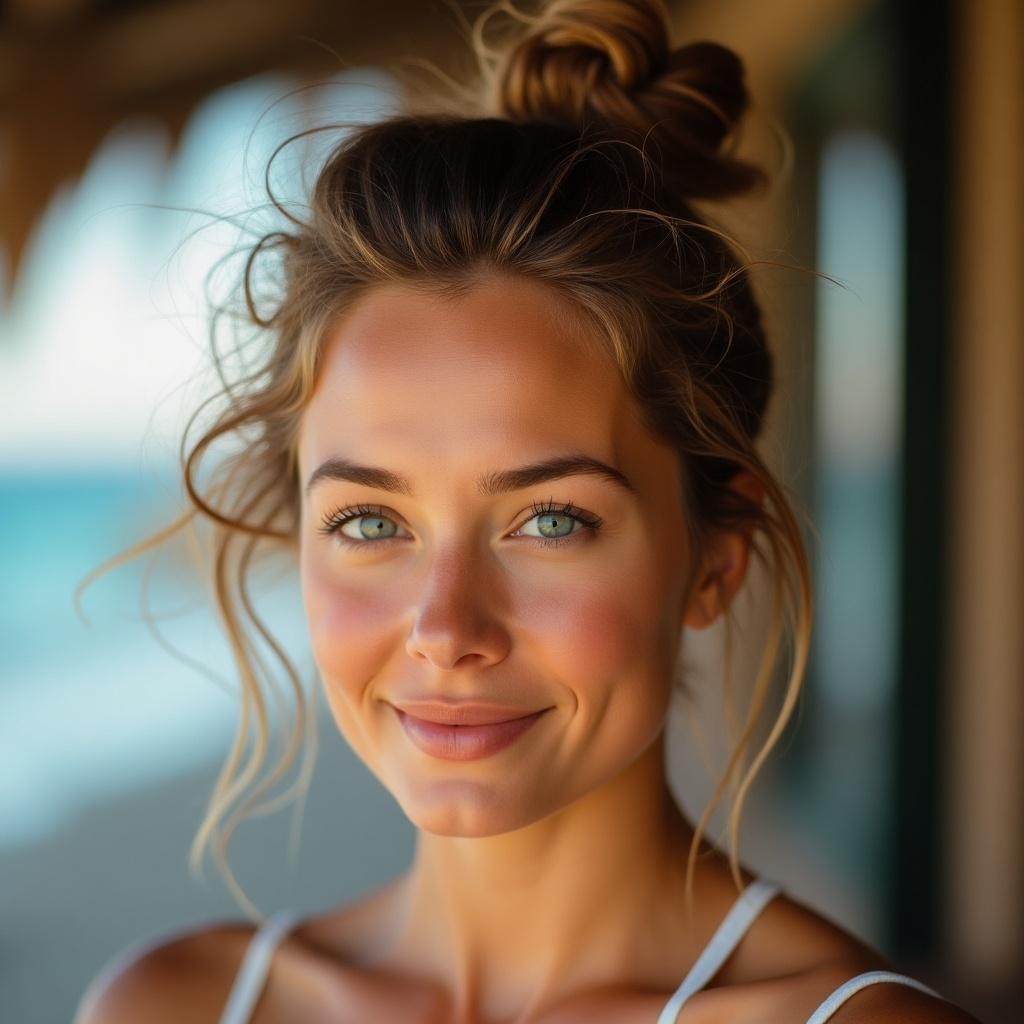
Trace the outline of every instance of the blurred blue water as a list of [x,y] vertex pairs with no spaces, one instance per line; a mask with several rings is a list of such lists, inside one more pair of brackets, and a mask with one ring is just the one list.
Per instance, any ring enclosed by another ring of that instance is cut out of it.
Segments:
[[[178,509],[177,485],[171,478],[126,471],[92,470],[51,475],[0,475],[0,768],[0,848],[40,840],[97,800],[179,775],[225,751],[233,727],[237,703],[228,651],[200,589],[172,558],[157,563],[151,592],[161,629],[176,649],[210,669],[225,681],[223,687],[166,651],[141,617],[142,561],[118,567],[85,592],[82,604],[90,623],[76,616],[73,603],[74,588],[92,568],[171,519]],[[287,643],[302,622],[293,595],[276,594],[274,616]]]
[[[172,486],[169,480],[158,482],[126,471],[93,470],[49,476],[8,473],[0,477],[0,562],[4,566],[0,589],[3,612],[0,622],[0,644],[5,686],[12,666],[30,659],[61,656],[69,642],[88,642],[83,626],[73,613],[72,595],[77,582],[101,561],[141,534],[140,523],[152,519],[153,508],[162,492]],[[123,595],[130,587],[130,574],[115,574],[109,580]]]

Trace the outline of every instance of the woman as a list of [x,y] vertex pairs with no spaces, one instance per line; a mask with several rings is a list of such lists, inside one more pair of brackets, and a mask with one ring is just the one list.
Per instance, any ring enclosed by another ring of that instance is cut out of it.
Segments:
[[[268,346],[225,381],[223,412],[190,449],[184,469],[193,510],[215,526],[215,588],[244,682],[241,739],[252,707],[265,723],[245,571],[259,546],[286,545],[296,556],[313,653],[337,727],[418,828],[415,858],[405,874],[355,903],[300,922],[287,912],[252,925],[207,926],[163,943],[102,974],[81,1002],[77,1024],[147,1021],[276,1021],[569,1022],[969,1022],[973,1019],[852,936],[742,867],[734,849],[744,794],[790,716],[802,682],[810,631],[809,573],[798,525],[784,492],[755,450],[772,384],[770,357],[745,267],[724,235],[697,217],[690,201],[728,198],[763,182],[762,172],[722,151],[748,102],[739,59],[711,42],[670,50],[664,9],[653,0],[561,0],[547,6],[497,52],[479,45],[483,85],[459,112],[411,112],[354,130],[333,149],[314,187],[309,213],[256,245],[245,275],[246,310]],[[753,554],[763,559],[774,582],[775,615],[748,722],[710,807],[694,826],[676,804],[665,777],[665,730],[683,628],[704,629],[728,614]],[[735,791],[729,856],[701,836],[715,804],[748,755],[787,622],[795,652],[780,714]],[[267,256],[280,259],[281,293],[261,314],[250,271]],[[237,790],[235,745],[199,837],[203,844]],[[202,486],[199,462],[217,441],[241,440]]]

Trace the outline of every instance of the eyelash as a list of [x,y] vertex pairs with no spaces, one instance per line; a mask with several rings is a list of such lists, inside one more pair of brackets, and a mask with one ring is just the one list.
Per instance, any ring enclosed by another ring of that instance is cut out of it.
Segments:
[[[531,507],[532,515],[526,522],[537,516],[554,513],[571,517],[581,524],[583,528],[561,538],[530,538],[544,547],[556,547],[575,542],[579,534],[587,532],[595,533],[601,527],[602,518],[577,507],[570,501],[562,505],[550,501],[542,503],[532,502]],[[354,505],[345,507],[325,516],[318,530],[323,535],[333,535],[346,546],[359,548],[371,545],[377,546],[402,538],[393,537],[374,541],[353,539],[341,533],[340,529],[345,523],[366,515],[376,515],[390,518],[381,506],[363,505]]]

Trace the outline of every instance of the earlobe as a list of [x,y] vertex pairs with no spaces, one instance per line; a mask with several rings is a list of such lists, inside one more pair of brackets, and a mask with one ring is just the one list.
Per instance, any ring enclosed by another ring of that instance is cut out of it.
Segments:
[[728,608],[744,580],[749,556],[749,540],[744,534],[730,533],[719,540],[710,565],[701,578],[690,599],[684,622],[689,628],[702,629],[711,626]]
[[[684,625],[694,629],[703,629],[712,625],[728,608],[744,581],[748,567],[751,541],[749,534],[744,532],[728,532],[720,534],[705,559],[706,564],[690,598],[684,618]],[[758,479],[748,472],[740,472],[730,481],[729,486],[757,504],[762,504],[764,493],[763,486]]]
[[706,577],[692,595],[684,619],[684,625],[692,629],[703,629],[709,627],[717,618],[720,611],[720,603],[719,596],[716,590],[714,577]]

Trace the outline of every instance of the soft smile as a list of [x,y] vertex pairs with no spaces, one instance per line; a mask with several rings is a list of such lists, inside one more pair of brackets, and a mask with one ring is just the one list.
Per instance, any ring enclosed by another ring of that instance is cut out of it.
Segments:
[[[478,724],[450,724],[418,717],[395,706],[395,711],[406,733],[415,745],[423,752],[442,759],[460,761],[473,760],[492,755],[508,746],[529,729],[549,708],[523,716]],[[485,711],[475,714],[464,709],[461,717],[488,717]],[[450,720],[456,715],[449,713],[446,717]]]

